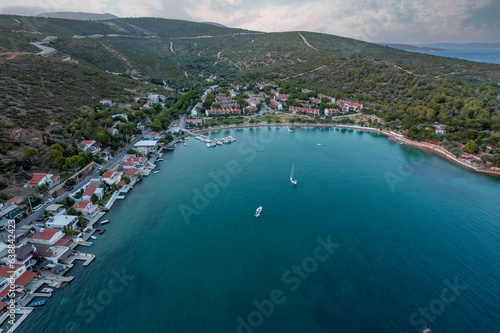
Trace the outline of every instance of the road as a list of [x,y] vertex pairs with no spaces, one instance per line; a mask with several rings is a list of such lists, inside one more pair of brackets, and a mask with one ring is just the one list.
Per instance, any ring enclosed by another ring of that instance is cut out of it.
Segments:
[[47,42],[33,42],[31,44],[41,49],[43,50],[36,55],[46,55],[55,51],[55,49],[47,46],[41,45]]
[[[105,165],[104,164],[103,169],[111,169],[117,165],[122,159],[126,153],[128,149],[131,149],[135,143],[141,139],[144,136],[141,134],[136,138],[126,147],[110,161]],[[31,223],[37,220],[43,213],[45,209],[41,209],[41,210],[30,215],[24,219],[20,221],[17,225],[18,228]],[[99,175],[99,168],[91,174],[88,174],[86,178],[82,180],[75,186],[72,192],[76,192],[86,184],[93,178]],[[65,192],[56,198],[50,204],[61,201],[69,195],[69,192],[65,191]],[[148,128],[145,132],[146,133],[152,130]],[[50,205],[49,204],[43,205],[45,206]]]

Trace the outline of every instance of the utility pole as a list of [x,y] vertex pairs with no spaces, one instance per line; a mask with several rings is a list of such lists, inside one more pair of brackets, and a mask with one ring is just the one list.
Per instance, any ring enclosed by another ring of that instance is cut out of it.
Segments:
[[29,206],[30,204],[31,213],[33,213],[33,207],[32,209],[31,199],[29,195],[28,194]]

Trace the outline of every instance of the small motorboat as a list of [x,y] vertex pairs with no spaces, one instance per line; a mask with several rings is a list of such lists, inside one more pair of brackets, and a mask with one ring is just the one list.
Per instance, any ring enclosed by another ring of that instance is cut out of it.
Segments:
[[321,143],[317,143],[317,146],[322,146],[322,144]]
[[153,173],[156,173],[154,174],[159,173],[160,169],[161,168],[157,168],[156,171],[155,169]]
[[159,159],[156,160],[158,161],[163,161],[163,159],[161,158]]
[[52,293],[53,291],[53,289],[49,288],[44,288],[40,291],[43,293]]
[[97,237],[92,235],[92,236],[89,237],[93,239],[95,239],[93,240],[97,239]]
[[259,217],[262,211],[262,206],[258,207],[256,211],[254,216],[257,217]]
[[99,223],[102,225],[109,223],[111,221],[108,219],[104,220]]
[[95,230],[100,234],[102,234],[107,230],[105,228],[99,228]]
[[42,301],[38,301],[30,303],[30,305],[28,306],[32,307],[36,307],[45,305],[46,301],[47,300],[40,300]]

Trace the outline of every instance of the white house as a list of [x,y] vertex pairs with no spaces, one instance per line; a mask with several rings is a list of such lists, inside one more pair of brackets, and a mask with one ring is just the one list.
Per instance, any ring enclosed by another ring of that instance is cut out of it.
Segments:
[[46,226],[49,228],[59,229],[63,229],[63,228],[73,224],[78,220],[78,216],[68,215],[56,215],[51,217],[50,217],[48,221],[46,222]]
[[108,170],[110,171],[106,171],[101,177],[102,181],[108,184],[108,185],[117,184],[121,178],[122,172],[117,171],[113,170]]
[[99,187],[99,184],[93,183],[88,185],[88,186],[82,194],[81,199],[80,197],[81,200],[90,201],[92,196],[92,195],[96,195],[96,196],[99,200],[102,199],[104,192],[103,188]]
[[59,229],[51,228],[43,228],[41,229],[35,233],[30,233],[27,237],[29,243],[36,244],[49,245],[53,245],[64,236],[63,232]]
[[161,149],[161,144],[159,141],[155,140],[143,140],[134,144],[134,149],[144,155],[146,155],[149,153],[155,153]]

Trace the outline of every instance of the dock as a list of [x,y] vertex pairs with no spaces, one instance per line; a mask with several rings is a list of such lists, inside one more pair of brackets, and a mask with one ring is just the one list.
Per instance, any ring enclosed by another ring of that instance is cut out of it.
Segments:
[[23,307],[25,308],[20,308],[15,310],[15,314],[18,315],[22,315],[7,332],[10,333],[14,332],[21,324],[34,309],[33,307]]
[[63,262],[66,264],[71,264],[76,260],[84,260],[84,263],[81,265],[85,267],[86,267],[90,265],[91,262],[95,259],[95,255],[94,254],[84,253],[73,253]]

